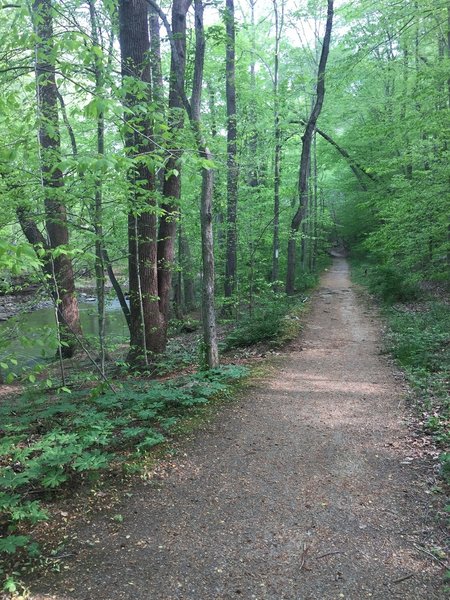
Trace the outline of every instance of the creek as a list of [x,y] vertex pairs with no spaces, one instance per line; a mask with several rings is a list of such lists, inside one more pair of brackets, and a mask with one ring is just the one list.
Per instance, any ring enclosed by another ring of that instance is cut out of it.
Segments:
[[[0,323],[0,360],[9,364],[11,358],[16,360],[19,365],[10,365],[10,370],[20,372],[23,367],[30,367],[51,360],[55,357],[57,346],[55,319],[55,311],[51,306],[19,314],[5,322]],[[117,300],[112,300],[106,305],[105,328],[109,345],[128,339],[128,328],[123,313]],[[95,302],[81,301],[79,305],[81,322],[85,341],[91,347],[89,338],[93,339],[98,333],[97,307]]]

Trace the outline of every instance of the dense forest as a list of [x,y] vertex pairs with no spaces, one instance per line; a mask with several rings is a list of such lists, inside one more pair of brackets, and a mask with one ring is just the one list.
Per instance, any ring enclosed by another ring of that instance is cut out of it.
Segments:
[[310,2],[300,6],[286,1],[229,3],[176,2],[170,7],[144,0],[137,2],[36,2],[31,6],[6,3],[2,7],[1,85],[2,89],[1,222],[3,289],[17,285],[13,272],[26,279],[32,275],[55,304],[61,356],[68,357],[84,344],[75,289],[81,277],[95,279],[101,373],[109,344],[104,311],[111,285],[119,300],[130,331],[129,364],[149,363],[166,349],[169,319],[202,307],[205,359],[210,366],[218,366],[216,315],[235,317],[265,295],[295,292],[304,288],[332,244],[370,255],[400,289],[421,280],[442,280],[448,273],[448,195],[449,7],[435,2],[355,3]]
[[[113,406],[123,392],[116,386],[132,374],[153,376],[195,363],[218,372],[223,350],[269,337],[291,307],[300,305],[333,255],[350,256],[361,279],[390,303],[415,301],[423,290],[441,290],[449,277],[450,85],[450,5],[447,0],[210,0],[33,0],[0,1],[0,197],[0,292],[12,305],[2,304],[0,347],[2,379],[7,385],[24,380],[44,393],[68,396],[85,381]],[[67,455],[47,476],[44,487],[57,487],[68,478],[64,463],[81,472],[109,461],[93,441]],[[161,440],[159,432],[149,438],[133,413],[126,431],[146,448]],[[50,313],[49,323],[21,326],[22,313],[42,307]],[[4,508],[10,514],[19,501],[9,494],[37,477],[5,483]],[[174,335],[198,330],[192,349],[174,349],[170,341]],[[215,389],[197,393],[202,400],[223,384],[200,374],[196,385]],[[80,316],[87,297],[94,314],[94,329],[88,331]],[[24,519],[39,520],[39,509],[27,500]],[[111,305],[121,323],[121,336],[110,329]],[[10,536],[9,552],[28,543],[24,536]],[[30,360],[23,348],[32,345],[43,358]],[[135,390],[133,411],[148,411]],[[186,391],[181,403],[190,406],[195,392]],[[81,373],[74,368],[73,357],[83,365]],[[23,423],[12,432],[20,437]],[[112,426],[104,435],[118,434]]]

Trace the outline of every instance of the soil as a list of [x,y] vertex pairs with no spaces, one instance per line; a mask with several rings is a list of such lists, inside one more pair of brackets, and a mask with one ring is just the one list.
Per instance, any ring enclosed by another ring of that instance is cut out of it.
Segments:
[[68,553],[63,571],[34,584],[32,600],[224,600],[239,598],[261,600],[290,600],[437,599],[446,597],[442,587],[445,558],[442,549],[444,533],[437,522],[427,479],[433,471],[429,458],[412,453],[404,380],[380,351],[382,326],[377,316],[350,284],[346,260],[337,259],[322,279],[301,337],[271,362],[273,372],[245,392],[245,397],[223,409],[217,418],[189,440],[167,469],[129,489],[117,509],[120,519],[105,511],[76,526],[76,538],[64,551]]

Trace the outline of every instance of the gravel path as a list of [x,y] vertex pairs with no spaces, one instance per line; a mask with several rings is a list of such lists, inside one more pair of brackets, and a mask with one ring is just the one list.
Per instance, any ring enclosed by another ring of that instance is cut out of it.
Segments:
[[302,336],[276,362],[277,374],[252,388],[245,399],[227,408],[206,431],[199,432],[167,477],[137,486],[122,508],[123,524],[112,523],[110,516],[98,515],[78,532],[77,556],[68,560],[69,571],[35,589],[33,599],[82,600],[223,600],[228,599],[289,600],[436,599],[446,597],[441,588],[442,566],[427,553],[437,542],[439,532],[433,529],[434,512],[424,485],[426,466],[408,460],[407,429],[404,423],[403,382],[379,353],[380,323],[357,298],[349,280],[347,262],[337,259],[323,278]]

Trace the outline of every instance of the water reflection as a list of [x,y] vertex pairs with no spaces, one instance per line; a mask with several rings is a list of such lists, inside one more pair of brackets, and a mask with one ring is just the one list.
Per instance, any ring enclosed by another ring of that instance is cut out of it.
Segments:
[[[54,308],[44,308],[16,316],[4,323],[0,323],[0,359],[4,360],[13,357],[18,361],[20,367],[42,362],[55,356],[57,345]],[[117,300],[112,300],[107,304],[105,326],[108,344],[118,342],[128,338],[128,328],[120,306]],[[97,306],[95,302],[80,303],[80,315],[84,336],[88,338],[98,334]]]

